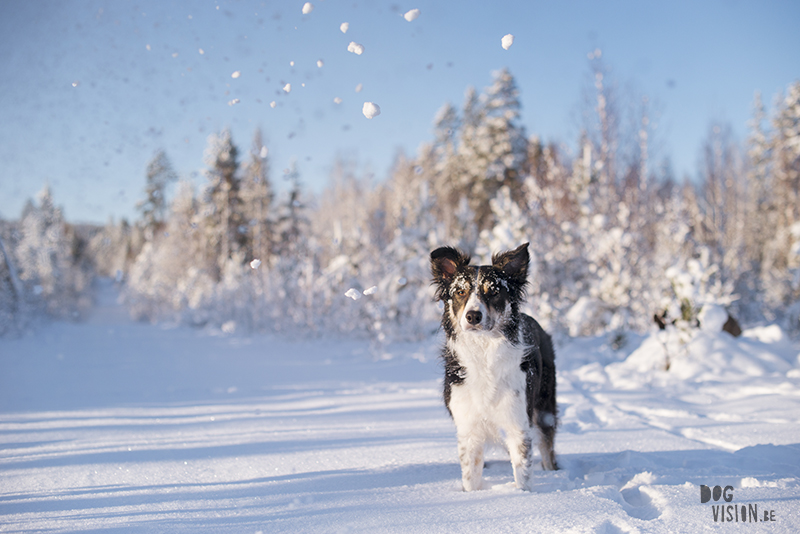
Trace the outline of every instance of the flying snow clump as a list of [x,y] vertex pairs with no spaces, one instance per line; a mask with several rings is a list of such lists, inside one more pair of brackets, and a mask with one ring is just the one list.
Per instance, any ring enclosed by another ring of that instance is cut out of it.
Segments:
[[514,36],[511,34],[506,34],[506,35],[502,37],[501,42],[502,47],[506,50],[508,50],[512,45],[514,41]]
[[366,295],[371,295],[377,292],[377,286],[373,286],[363,291],[363,294]]
[[288,83],[283,87],[283,91],[287,93],[291,92],[292,87],[291,84],[292,83]]
[[371,119],[380,114],[380,107],[376,104],[372,102],[365,102],[362,109],[362,112],[366,118]]
[[349,28],[349,23],[347,22],[343,22],[340,26],[340,31],[343,33],[347,33],[347,32]]
[[348,46],[347,50],[350,52],[357,54],[355,55],[359,55],[363,54],[364,50],[364,46],[353,41],[351,41]]
[[240,103],[240,99],[236,98],[231,100],[228,103],[229,106],[232,106],[237,104]]
[[333,100],[336,105],[337,103],[337,105],[342,103],[342,99],[339,97],[335,97]]
[[404,17],[406,21],[410,22],[414,20],[419,17],[420,13],[421,13],[420,10],[415,8],[410,10],[404,14]]
[[322,68],[324,65],[324,64],[323,60],[319,59],[316,63],[318,68]]
[[359,83],[355,88],[355,92],[357,93],[361,92],[363,88],[363,84],[361,83]]
[[314,8],[313,4],[311,2],[307,2],[303,5],[302,10],[302,14],[306,15],[312,12]]
[[277,104],[276,101],[271,101],[269,105],[270,105],[271,108],[275,108]]
[[241,72],[237,70],[232,73],[231,76],[233,79],[237,79],[240,77],[241,73]]
[[250,265],[253,270],[258,269],[262,262],[258,259],[255,259],[250,262]]
[[361,298],[361,293],[357,290],[354,288],[350,288],[344,295],[356,301]]
[[265,159],[268,155],[269,151],[267,147],[266,146],[262,146],[260,150],[259,155],[261,159]]

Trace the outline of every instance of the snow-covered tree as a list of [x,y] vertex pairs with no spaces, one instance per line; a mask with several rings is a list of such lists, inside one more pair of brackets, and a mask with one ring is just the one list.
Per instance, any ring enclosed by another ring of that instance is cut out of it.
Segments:
[[270,252],[273,246],[273,227],[275,223],[272,211],[274,195],[269,175],[269,165],[268,150],[264,143],[261,130],[257,129],[254,134],[248,161],[244,164],[244,168],[240,194],[243,205],[242,210],[249,240],[247,258],[255,258],[267,264],[270,260]]
[[236,175],[239,168],[238,159],[238,150],[232,140],[230,130],[225,129],[219,134],[209,135],[207,148],[204,153],[204,161],[208,167],[206,174],[208,181],[201,200],[202,230],[208,247],[206,259],[213,271],[213,276],[216,280],[220,279],[224,265],[233,254],[241,251],[246,242],[246,229],[240,190],[240,178]]
[[489,203],[503,185],[509,187],[515,199],[521,198],[522,186],[526,172],[525,166],[527,158],[527,140],[524,128],[520,122],[521,105],[515,79],[507,69],[494,72],[492,83],[480,97],[472,90],[468,91],[463,113],[463,124],[458,146],[459,168],[462,194],[468,199],[480,229],[485,229],[492,224]]
[[145,233],[146,239],[152,240],[155,233],[162,229],[167,209],[166,197],[166,189],[169,184],[177,180],[177,176],[164,150],[158,150],[148,164],[146,171],[146,183],[145,190],[146,198],[138,203],[137,207],[142,215],[142,223]]
[[15,254],[19,271],[19,277],[43,303],[46,311],[53,316],[69,318],[78,317],[90,304],[89,292],[91,280],[91,274],[76,255],[77,240],[73,230],[65,221],[61,210],[55,206],[49,186],[45,186],[38,196],[39,206],[29,202],[24,210],[19,226],[21,237],[16,247]]

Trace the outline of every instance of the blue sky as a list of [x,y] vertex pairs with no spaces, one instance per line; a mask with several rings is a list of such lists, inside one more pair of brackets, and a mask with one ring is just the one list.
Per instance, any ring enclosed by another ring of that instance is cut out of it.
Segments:
[[[143,195],[146,165],[156,149],[164,148],[180,176],[203,184],[203,153],[208,135],[228,127],[242,152],[249,150],[254,130],[260,126],[267,141],[274,184],[283,187],[282,170],[295,160],[306,187],[321,192],[337,155],[355,159],[363,171],[383,180],[399,148],[413,155],[421,143],[429,141],[435,112],[447,101],[460,107],[467,86],[482,89],[490,83],[491,72],[507,66],[518,81],[527,133],[574,149],[581,125],[580,112],[590,72],[587,54],[599,48],[623,98],[647,96],[656,110],[655,159],[669,157],[677,177],[696,175],[698,155],[712,121],[729,124],[740,141],[746,138],[754,92],[760,90],[766,103],[800,76],[800,1],[574,1],[425,1],[315,0],[312,13],[302,14],[303,1],[43,1],[3,0],[0,11],[0,218],[17,218],[25,201],[49,183],[69,220],[97,222],[135,216],[135,204]],[[365,100],[380,104],[382,114],[369,121],[360,113]],[[359,56],[346,51],[350,40],[362,44],[366,51]],[[401,15],[414,7],[422,11],[418,19],[408,23]],[[499,41],[508,32],[515,36],[513,47],[504,51]],[[342,22],[350,23],[346,35],[339,30]]]

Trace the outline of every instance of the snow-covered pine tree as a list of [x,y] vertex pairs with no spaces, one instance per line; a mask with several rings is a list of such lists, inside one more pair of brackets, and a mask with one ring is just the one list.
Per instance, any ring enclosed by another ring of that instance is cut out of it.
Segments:
[[778,316],[785,315],[787,326],[794,336],[800,334],[800,82],[794,82],[787,90],[786,94],[779,97],[772,121],[772,133],[769,143],[772,177],[772,204],[774,208],[772,234],[766,245],[762,266],[762,282],[767,303]]
[[19,228],[22,237],[18,243],[15,252],[20,278],[41,301],[47,313],[54,316],[73,319],[79,317],[90,305],[89,291],[91,282],[91,274],[75,253],[78,249],[76,236],[71,228],[65,221],[61,210],[55,206],[49,184],[38,195],[39,207],[30,202],[24,208]]
[[468,91],[463,114],[463,125],[458,147],[463,194],[468,198],[480,230],[491,226],[491,210],[489,202],[505,184],[518,202],[522,197],[522,185],[526,174],[527,140],[524,128],[520,122],[521,105],[515,79],[506,68],[493,73],[492,83],[480,97],[476,97],[473,89]]
[[204,155],[204,161],[208,167],[206,174],[208,181],[201,200],[202,226],[208,248],[205,260],[212,270],[214,279],[220,281],[225,264],[235,253],[243,251],[246,241],[246,229],[242,203],[240,196],[240,180],[237,174],[239,168],[238,159],[238,150],[233,143],[230,130],[226,129],[220,133],[210,135]]
[[167,210],[166,189],[169,184],[177,180],[177,176],[166,153],[163,149],[158,149],[147,166],[146,173],[145,199],[136,204],[142,215],[141,223],[147,240],[152,240],[155,234],[163,228]]
[[270,252],[273,246],[273,228],[274,224],[272,208],[274,194],[269,176],[269,163],[268,150],[264,143],[261,130],[257,129],[254,134],[249,155],[249,160],[245,163],[244,168],[240,194],[243,205],[242,210],[247,229],[248,243],[246,256],[249,260],[258,259],[266,266],[271,262]]
[[284,172],[284,177],[289,183],[290,189],[276,207],[277,214],[273,254],[276,258],[275,271],[277,278],[271,278],[270,296],[284,312],[284,316],[279,319],[287,326],[300,326],[313,330],[319,327],[316,320],[314,277],[317,270],[315,254],[316,243],[313,242],[310,232],[309,206],[306,201],[295,161]]

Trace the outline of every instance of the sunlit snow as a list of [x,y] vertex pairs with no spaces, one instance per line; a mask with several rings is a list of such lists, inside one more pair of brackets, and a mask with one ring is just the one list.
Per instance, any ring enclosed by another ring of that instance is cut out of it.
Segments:
[[292,87],[291,84],[292,83],[288,83],[283,87],[283,91],[287,93],[291,92]]
[[271,101],[269,105],[270,105],[271,108],[275,108],[277,105],[276,101]]
[[342,103],[342,99],[339,97],[335,97],[333,100],[336,105],[337,103],[337,105]]
[[262,262],[258,259],[253,259],[250,263],[250,267],[253,269],[258,269]]
[[234,71],[231,75],[231,78],[236,79],[240,78],[241,72],[237,70],[238,71]]
[[514,41],[514,36],[511,34],[506,34],[506,35],[502,37],[501,42],[502,47],[506,50],[508,50],[512,45]]
[[349,23],[347,22],[343,22],[340,26],[340,31],[343,33],[347,33],[347,32],[349,28]]
[[381,112],[380,107],[376,104],[372,102],[365,102],[362,108],[362,112],[366,118],[371,119],[380,114]]
[[350,52],[354,53],[357,55],[361,55],[364,51],[364,46],[353,41],[351,41],[348,46],[347,50]]
[[361,297],[361,293],[357,290],[354,288],[349,288],[345,294],[345,296],[349,297],[355,301],[359,300]]
[[312,12],[314,8],[313,4],[311,2],[307,2],[303,5],[302,10],[302,12],[304,15]]
[[229,106],[232,106],[237,104],[240,103],[240,99],[236,98],[231,100],[228,103]]
[[363,291],[363,294],[366,295],[371,295],[377,292],[377,286],[373,286]]
[[404,17],[406,21],[410,22],[414,20],[419,17],[420,13],[420,10],[415,8],[410,10],[404,14]]
[[323,67],[324,63],[323,60],[319,59],[316,63],[319,68]]

